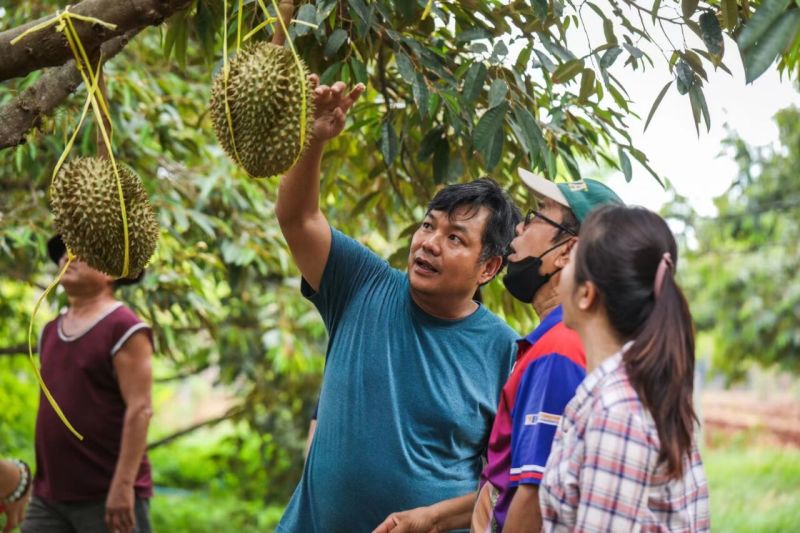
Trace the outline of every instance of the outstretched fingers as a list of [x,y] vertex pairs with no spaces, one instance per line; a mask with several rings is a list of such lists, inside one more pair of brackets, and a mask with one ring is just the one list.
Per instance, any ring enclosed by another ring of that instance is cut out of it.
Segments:
[[350,109],[355,102],[364,92],[366,88],[363,83],[358,83],[353,89],[342,101],[340,106],[345,113]]

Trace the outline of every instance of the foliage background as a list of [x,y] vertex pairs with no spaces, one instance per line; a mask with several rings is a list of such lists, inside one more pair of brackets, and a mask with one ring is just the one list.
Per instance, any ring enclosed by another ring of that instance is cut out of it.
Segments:
[[[794,21],[800,9],[788,2],[656,2],[648,10],[630,2],[435,2],[430,15],[423,18],[426,1],[375,2],[322,0],[302,4],[295,17],[319,26],[292,25],[291,34],[306,62],[326,80],[366,81],[370,91],[354,110],[346,133],[332,143],[324,161],[322,203],[331,222],[403,267],[409,238],[433,192],[442,185],[488,174],[506,187],[522,206],[529,200],[514,176],[519,165],[555,178],[579,179],[586,169],[598,167],[630,177],[632,165],[645,165],[656,180],[664,180],[632,143],[625,121],[631,114],[625,88],[613,74],[621,69],[666,68],[674,78],[664,89],[684,93],[698,129],[712,120],[705,109],[705,72],[737,57],[737,50],[719,49],[722,32],[739,39],[751,19],[763,27],[754,42],[742,48],[751,75],[779,58],[778,69],[796,78],[799,46],[796,26],[757,14],[762,7]],[[158,351],[156,409],[169,412],[187,388],[199,396],[222,390],[208,428],[159,446],[152,453],[160,497],[153,502],[157,531],[216,530],[237,526],[270,529],[300,475],[304,437],[323,370],[326,335],[315,310],[298,295],[299,280],[273,216],[277,179],[250,181],[232,166],[214,140],[206,108],[211,80],[222,64],[222,2],[199,0],[160,27],[146,30],[105,66],[115,132],[115,155],[140,173],[158,213],[163,235],[145,281],[121,295],[154,328]],[[731,137],[728,154],[740,163],[741,173],[731,190],[716,201],[720,217],[702,220],[678,197],[664,213],[683,223],[685,252],[681,275],[714,365],[734,380],[755,362],[797,370],[799,335],[796,324],[800,285],[797,279],[800,133],[797,109],[778,116],[782,134],[781,148],[749,147]],[[24,357],[28,323],[36,297],[55,275],[43,247],[53,228],[46,204],[50,173],[76,121],[85,93],[80,89],[18,147],[0,152],[0,453],[33,459],[31,444],[38,392]],[[521,333],[534,326],[533,314],[514,302],[496,281],[485,288],[485,302]],[[61,2],[38,0],[21,3],[1,2],[4,29],[52,12]],[[37,72],[0,85],[0,106],[8,103],[42,74]],[[83,129],[72,155],[95,153],[91,124]],[[157,421],[150,436],[154,442],[184,427],[173,420]],[[253,28],[264,18],[256,2],[244,2],[245,28]],[[37,318],[37,329],[53,316],[65,299],[56,293]],[[678,33],[697,32],[706,48],[692,48]],[[269,38],[268,26],[254,38]]]

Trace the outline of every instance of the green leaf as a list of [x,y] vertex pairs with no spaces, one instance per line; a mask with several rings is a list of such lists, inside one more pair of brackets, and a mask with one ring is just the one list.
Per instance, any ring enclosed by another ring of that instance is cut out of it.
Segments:
[[692,111],[693,119],[696,129],[699,138],[699,125],[701,118],[701,108],[700,101],[697,95],[698,91],[698,87],[693,87],[689,89],[690,104]]
[[[295,17],[296,20],[313,24],[317,24],[317,14],[316,9],[313,4],[307,3],[300,7]],[[312,28],[303,24],[295,24],[294,27],[295,35],[299,37],[305,35],[310,32]]]
[[610,19],[606,18],[603,21],[603,27],[604,33],[607,43],[614,45],[616,45],[618,42],[617,38],[614,32],[613,23]]
[[655,24],[657,19],[659,9],[661,4],[661,0],[654,0],[653,4],[651,8],[651,13],[652,23]]
[[559,84],[568,82],[584,69],[584,60],[576,59],[567,62],[559,66],[553,74],[552,79],[553,83]]
[[755,13],[744,25],[743,29],[739,35],[737,41],[740,51],[744,52],[761,39],[773,23],[785,12],[791,1],[792,0],[763,0]]
[[497,130],[492,138],[491,143],[483,154],[485,163],[485,167],[489,172],[498,164],[502,157],[502,153],[505,136],[502,128]]
[[479,97],[483,89],[487,73],[487,70],[484,64],[476,61],[469,69],[465,77],[463,92],[464,101],[468,104],[474,107],[475,103]]
[[533,48],[533,44],[531,43],[522,50],[518,56],[515,64],[515,68],[520,71],[524,72],[527,68]]
[[415,78],[412,88],[414,99],[421,117],[424,119],[427,115],[429,92],[424,76],[420,73],[418,73]]
[[613,65],[613,64],[621,53],[623,51],[621,47],[613,47],[605,52],[601,58],[599,63],[601,68],[606,69]]
[[629,158],[622,148],[618,148],[618,152],[620,163],[620,167],[623,172],[626,182],[630,182],[632,178],[632,169],[631,162]]
[[459,32],[456,37],[458,42],[469,42],[474,40],[485,39],[491,39],[492,37],[491,33],[486,30],[486,29],[478,27],[479,28],[472,28],[462,32]]
[[506,96],[508,92],[508,85],[504,80],[500,79],[495,79],[492,83],[489,92],[489,108],[494,107],[505,101]]
[[[699,21],[702,39],[706,47],[711,54],[721,57],[724,50],[724,44],[721,27],[715,14],[711,11],[705,11],[699,16]],[[722,0],[724,5],[725,0]]]
[[363,62],[356,58],[357,57],[352,57],[350,61],[350,67],[353,73],[356,82],[367,84],[368,80],[368,76],[366,67]]
[[707,74],[703,66],[700,58],[697,54],[689,50],[680,52],[681,57],[687,61],[691,67],[693,71],[707,81]]
[[596,77],[595,72],[591,69],[588,68],[583,70],[580,89],[579,96],[579,102],[585,102],[595,91],[595,83]]
[[678,92],[682,95],[686,94],[694,84],[694,73],[690,65],[685,59],[682,58],[677,61],[675,70],[677,83]]
[[439,142],[443,136],[444,130],[442,126],[438,126],[438,127],[431,129],[423,138],[420,144],[420,148],[417,156],[420,161],[425,161],[433,154]]
[[743,54],[746,82],[751,83],[767,70],[778,55],[791,43],[800,27],[800,9],[792,9],[787,12],[774,23],[757,43]]
[[504,102],[499,105],[490,109],[484,113],[478,122],[473,132],[473,143],[475,147],[482,155],[488,169],[492,167],[488,164],[496,154],[493,152],[497,149],[496,142],[496,136],[498,131],[502,131],[503,122],[508,109],[508,103]]
[[387,115],[383,122],[381,130],[381,141],[380,146],[382,155],[387,166],[390,167],[393,163],[399,151],[397,135],[395,130],[391,122],[391,116]]
[[681,8],[683,17],[687,19],[693,15],[697,8],[699,0],[681,0]]
[[543,21],[547,18],[548,10],[548,4],[547,0],[530,0],[533,8],[534,14],[539,21]]
[[523,135],[522,141],[526,148],[532,161],[541,155],[543,159],[546,151],[546,144],[540,128],[535,119],[528,109],[521,107],[515,107],[514,115]]
[[413,65],[411,61],[407,55],[402,52],[398,52],[395,58],[397,65],[398,71],[401,77],[406,81],[411,80],[415,77],[415,70]]
[[348,37],[347,31],[343,29],[338,28],[331,34],[326,43],[323,54],[327,58],[329,58],[336,54],[341,47],[346,41]]
[[325,85],[329,85],[335,81],[339,76],[342,67],[342,63],[338,62],[333,62],[320,76],[320,84]]
[[444,183],[447,179],[449,166],[450,153],[449,146],[449,142],[446,137],[444,137],[439,139],[439,141],[436,145],[433,157],[433,168],[434,182],[438,184]]
[[738,9],[737,0],[720,0],[720,6],[723,26],[730,31],[734,30],[738,22]]
[[667,91],[673,82],[671,81],[665,85],[659,93],[653,104],[647,117],[644,128],[645,132],[654,115],[657,109],[664,97]]

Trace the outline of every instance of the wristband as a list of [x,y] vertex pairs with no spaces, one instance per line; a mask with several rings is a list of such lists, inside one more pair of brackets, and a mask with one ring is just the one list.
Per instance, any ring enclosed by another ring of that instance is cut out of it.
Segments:
[[14,491],[4,499],[0,500],[0,504],[4,506],[15,503],[21,499],[27,493],[32,481],[32,477],[28,465],[23,461],[16,459],[11,459],[10,462],[16,465],[20,472],[20,478],[17,486]]

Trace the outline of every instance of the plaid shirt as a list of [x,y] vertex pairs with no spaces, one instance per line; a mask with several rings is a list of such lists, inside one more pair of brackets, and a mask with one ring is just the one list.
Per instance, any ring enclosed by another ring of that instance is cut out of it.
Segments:
[[708,489],[702,462],[695,441],[690,457],[684,457],[683,478],[667,479],[665,464],[657,462],[660,445],[654,421],[628,380],[622,360],[622,354],[618,353],[605,361],[586,378],[566,408],[556,435],[540,489],[540,500],[545,531],[708,531],[710,527]]

